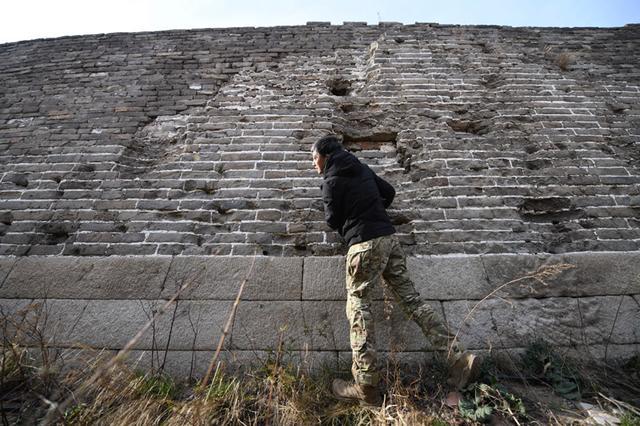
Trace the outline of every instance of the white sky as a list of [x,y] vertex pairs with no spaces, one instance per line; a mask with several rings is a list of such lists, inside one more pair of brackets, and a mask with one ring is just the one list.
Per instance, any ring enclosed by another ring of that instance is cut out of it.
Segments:
[[113,32],[157,31],[161,30],[245,26],[303,25],[308,21],[330,21],[336,25],[346,21],[365,21],[372,24],[382,21],[394,21],[406,23],[423,22],[437,22],[443,24],[490,24],[520,26],[597,26],[601,27],[622,26],[628,23],[640,23],[640,0],[632,0],[414,0],[325,0],[306,1],[281,0],[99,0],[2,0],[0,21],[0,43],[46,37]]

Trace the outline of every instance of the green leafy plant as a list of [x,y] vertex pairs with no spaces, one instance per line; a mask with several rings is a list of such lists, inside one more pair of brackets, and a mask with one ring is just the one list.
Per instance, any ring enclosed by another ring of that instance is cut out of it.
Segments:
[[505,389],[498,385],[491,386],[487,384],[481,383],[479,384],[474,384],[467,388],[464,393],[464,398],[460,401],[459,406],[460,414],[464,417],[473,421],[484,422],[488,421],[493,413],[512,418],[524,418],[526,415],[526,409],[521,399],[506,391]]
[[576,367],[572,363],[556,354],[548,343],[541,341],[536,341],[528,346],[522,358],[524,368],[535,377],[551,385],[553,389],[558,395],[571,400],[579,400],[582,396],[582,389],[581,380]]

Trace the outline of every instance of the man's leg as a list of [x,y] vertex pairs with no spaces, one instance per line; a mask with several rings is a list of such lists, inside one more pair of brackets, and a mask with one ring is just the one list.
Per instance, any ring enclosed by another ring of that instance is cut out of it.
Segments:
[[475,356],[465,351],[459,342],[455,341],[453,337],[433,309],[426,303],[415,289],[414,283],[410,280],[406,266],[406,258],[397,238],[393,236],[393,242],[389,257],[383,276],[389,288],[406,315],[420,327],[423,333],[437,351],[445,351],[450,365],[450,383],[459,388],[463,387],[476,375],[479,362],[475,361]]
[[385,247],[390,245],[378,238],[351,246],[348,252],[346,260],[346,279],[347,295],[346,312],[350,326],[350,341],[352,352],[352,372],[355,382],[355,386],[340,380],[335,380],[333,386],[333,392],[335,396],[345,399],[358,400],[371,404],[379,404],[379,394],[377,388],[379,380],[379,374],[375,344],[374,321],[371,312],[371,292],[379,280],[386,264]]
[[[413,282],[410,280],[406,266],[406,259],[403,251],[395,235],[392,248],[383,276],[389,288],[405,314],[419,326],[424,334],[436,350],[443,351],[448,350],[453,338],[430,305],[426,303],[415,289]],[[458,346],[454,345],[453,351],[458,351]]]
[[378,385],[379,377],[375,344],[374,325],[371,310],[371,292],[380,279],[384,265],[380,255],[380,242],[378,238],[351,246],[348,252],[346,262],[346,279],[347,295],[346,312],[350,327],[350,340],[352,352],[352,373],[357,384]]

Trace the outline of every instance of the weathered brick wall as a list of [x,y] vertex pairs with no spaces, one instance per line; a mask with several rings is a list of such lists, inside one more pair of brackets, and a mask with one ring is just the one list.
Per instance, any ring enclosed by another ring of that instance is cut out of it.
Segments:
[[367,26],[356,23],[338,26],[316,24],[300,27],[244,28],[70,37],[0,45],[0,253],[7,255],[100,255],[207,254],[328,255],[340,253],[338,238],[324,225],[318,187],[321,181],[310,169],[309,144],[328,131],[337,132],[399,190],[391,212],[408,251],[414,254],[544,252],[635,250],[639,247],[638,143],[640,138],[638,44],[640,27],[567,29],[445,26],[424,24]]
[[[421,293],[471,350],[522,349],[531,339],[545,338],[560,348],[600,358],[629,356],[640,346],[639,206],[640,160],[640,25],[606,29],[473,27],[430,25],[326,25],[318,23],[301,27],[244,28],[70,37],[0,45],[0,320],[25,314],[47,339],[47,345],[69,356],[82,347],[119,350],[175,292],[178,284],[193,284],[133,347],[147,367],[163,365],[176,374],[200,374],[206,368],[242,279],[258,253],[224,356],[242,362],[265,356],[281,342],[301,362],[336,361],[349,358],[347,323],[344,314],[344,271],[341,241],[324,224],[318,177],[312,169],[309,147],[319,137],[331,131],[398,189],[390,212],[409,257],[409,268]],[[385,307],[380,289],[375,302],[379,350],[420,360],[430,348],[416,327]],[[559,261],[577,266],[544,285],[534,280],[520,281],[479,306],[465,326],[464,319],[482,298],[504,283]],[[3,338],[12,338],[11,329],[3,328]]]

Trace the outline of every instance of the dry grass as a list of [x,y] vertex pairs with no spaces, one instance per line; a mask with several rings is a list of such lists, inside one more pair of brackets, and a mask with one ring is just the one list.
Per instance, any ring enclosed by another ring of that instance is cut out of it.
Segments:
[[[337,401],[329,394],[330,382],[336,375],[349,378],[349,366],[320,368],[312,373],[301,370],[284,349],[284,332],[272,356],[239,374],[228,373],[216,363],[211,376],[199,383],[176,383],[162,372],[140,373],[127,364],[124,349],[113,358],[89,349],[65,354],[48,348],[42,325],[46,320],[46,311],[39,305],[0,319],[3,341],[0,362],[0,420],[4,424],[137,425],[297,425],[316,424],[339,425],[423,425],[472,424],[487,422],[498,424],[574,424],[585,419],[573,401],[587,401],[618,416],[625,426],[640,426],[640,356],[625,365],[598,364],[581,362],[556,354],[552,347],[542,342],[532,342],[523,357],[503,350],[499,356],[488,355],[480,383],[470,386],[459,395],[460,403],[447,406],[446,363],[438,359],[427,364],[400,365],[392,355],[385,366],[386,374],[383,378],[384,404],[379,408],[371,409]],[[559,264],[545,267],[499,286],[472,309],[465,321],[472,317],[478,305],[512,287],[547,286],[549,281],[573,265]],[[189,285],[184,283],[174,298]],[[129,348],[138,337],[139,333],[128,343]]]
[[[299,370],[286,353],[276,353],[269,359],[245,370],[243,374],[226,373],[218,368],[206,387],[200,383],[176,383],[166,375],[137,372],[120,361],[105,371],[106,358],[92,355],[69,369],[41,366],[42,358],[17,345],[6,347],[2,358],[1,403],[3,424],[34,424],[43,419],[55,400],[71,399],[72,403],[54,417],[51,424],[90,425],[261,425],[342,424],[365,425],[422,425],[471,424],[498,420],[506,424],[570,424],[584,418],[572,401],[563,397],[558,377],[547,373],[561,374],[560,379],[577,382],[583,399],[619,414],[625,412],[632,426],[639,418],[640,384],[637,359],[625,366],[585,365],[541,350],[539,344],[533,344],[534,358],[523,356],[506,368],[502,357],[488,357],[480,384],[471,386],[462,393],[463,401],[458,407],[446,407],[447,390],[444,362],[402,365],[391,359],[387,361],[383,382],[385,401],[383,407],[372,409],[337,401],[329,394],[329,384],[336,375],[348,378],[348,366],[344,365],[338,372],[329,367],[321,368],[312,374]],[[94,375],[96,371],[102,371],[99,378],[86,387],[82,396],[76,397],[74,391]]]
[[552,61],[556,65],[563,71],[569,71],[571,67],[576,61],[576,56],[568,51],[563,51],[556,54],[557,50],[555,46],[546,45],[543,50],[543,54],[546,59]]
[[559,67],[560,69],[564,71],[568,71],[569,70],[571,65],[575,62],[575,60],[574,56],[570,53],[566,52],[562,52],[556,57],[555,62]]

